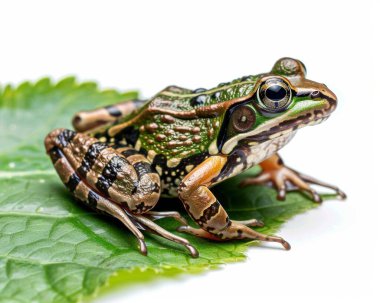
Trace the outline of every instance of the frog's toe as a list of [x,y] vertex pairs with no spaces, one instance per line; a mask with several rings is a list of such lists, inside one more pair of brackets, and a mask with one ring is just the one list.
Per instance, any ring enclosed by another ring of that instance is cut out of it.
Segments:
[[317,203],[322,203],[322,199],[321,197],[315,190],[311,189],[309,192],[310,192],[313,198],[313,201]]
[[146,256],[148,252],[147,251],[147,247],[145,241],[142,239],[138,239],[139,243],[139,247],[140,253],[145,256]]
[[199,253],[196,248],[191,245],[192,244],[188,244],[184,246],[187,248],[190,253],[190,254],[193,258],[197,258],[199,257]]
[[301,178],[306,182],[323,187],[330,189],[335,192],[338,197],[343,200],[347,198],[347,196],[341,189],[336,186],[330,184],[319,180],[314,178],[314,177],[309,176],[296,171],[293,171]]
[[166,230],[155,223],[150,219],[144,215],[140,215],[134,214],[133,217],[143,228],[145,230],[168,240],[172,242],[177,243],[184,246],[190,253],[192,257],[196,258],[200,255],[199,254],[196,248],[191,245],[188,240],[178,236]]
[[286,194],[288,190],[286,183],[287,178],[286,180],[285,175],[280,172],[276,171],[263,171],[257,176],[253,177],[249,177],[244,180],[240,183],[240,187],[244,187],[252,185],[269,185],[274,187],[277,191],[277,199],[283,201],[286,199]]

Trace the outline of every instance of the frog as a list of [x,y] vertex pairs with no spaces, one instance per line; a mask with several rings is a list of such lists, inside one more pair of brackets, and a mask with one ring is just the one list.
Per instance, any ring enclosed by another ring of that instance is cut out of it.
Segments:
[[[254,240],[280,243],[287,251],[291,245],[281,237],[258,232],[255,228],[265,224],[256,218],[240,221],[232,219],[211,190],[213,186],[258,165],[262,169],[258,175],[246,176],[239,186],[243,187],[265,184],[271,185],[277,190],[277,200],[285,200],[288,192],[295,189],[307,194],[316,203],[322,203],[321,195],[312,187],[316,185],[330,189],[343,200],[346,194],[336,186],[320,181],[287,166],[277,152],[294,137],[298,130],[306,126],[318,124],[327,119],[337,106],[337,97],[326,85],[306,78],[306,67],[300,60],[285,57],[276,61],[270,72],[246,76],[222,83],[210,89],[200,88],[193,90],[175,86],[168,86],[148,100],[131,100],[74,114],[72,122],[74,130],[59,128],[52,131],[45,138],[45,148],[61,180],[78,201],[97,211],[118,219],[137,238],[139,250],[143,255],[147,255],[147,247],[144,239],[145,233],[152,233],[183,246],[192,257],[199,257],[199,252],[188,239],[161,227],[156,221],[163,218],[172,218],[180,222],[177,231],[213,241],[244,240]],[[177,211],[158,211],[154,209],[161,197],[178,197],[196,227],[191,226],[186,218]]]

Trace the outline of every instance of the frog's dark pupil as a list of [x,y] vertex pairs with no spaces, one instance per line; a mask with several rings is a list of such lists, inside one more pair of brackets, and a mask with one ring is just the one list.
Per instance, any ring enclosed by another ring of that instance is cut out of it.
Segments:
[[278,85],[273,85],[269,87],[268,87],[265,92],[266,97],[271,100],[276,101],[282,100],[286,95],[286,91],[282,86]]

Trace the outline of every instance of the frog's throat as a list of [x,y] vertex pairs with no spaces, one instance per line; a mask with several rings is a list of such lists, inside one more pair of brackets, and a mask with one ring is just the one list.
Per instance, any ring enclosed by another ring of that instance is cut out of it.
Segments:
[[[256,145],[269,140],[288,134],[293,131],[297,130],[308,125],[313,125],[318,124],[327,119],[331,111],[329,102],[326,100],[322,100],[318,101],[312,101],[314,103],[313,107],[307,110],[297,111],[297,109],[284,113],[280,118],[267,121],[252,131],[242,134],[237,135],[226,141],[222,148],[221,152],[224,154],[229,154],[238,144],[249,145]],[[299,102],[298,107],[303,108],[304,104],[311,101],[309,99],[304,101]]]

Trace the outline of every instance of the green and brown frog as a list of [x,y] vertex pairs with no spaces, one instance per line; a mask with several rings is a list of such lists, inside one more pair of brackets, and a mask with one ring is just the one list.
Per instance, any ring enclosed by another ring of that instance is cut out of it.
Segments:
[[[287,250],[291,246],[280,237],[261,234],[250,227],[264,225],[258,220],[237,221],[229,218],[228,214],[210,190],[212,186],[244,171],[255,165],[260,165],[262,170],[260,175],[243,180],[242,186],[272,182],[278,192],[278,199],[283,201],[290,184],[310,194],[314,202],[321,202],[321,198],[309,184],[315,184],[332,189],[343,198],[345,194],[335,187],[298,172],[286,166],[277,153],[293,137],[297,130],[307,125],[316,124],[328,118],[337,105],[337,97],[325,85],[306,79],[306,68],[301,61],[290,58],[283,58],[277,61],[269,73],[247,76],[219,85],[215,88],[190,90],[170,85],[148,101],[134,100],[76,114],[73,119],[74,131],[66,129],[57,129],[48,134],[45,140],[45,147],[61,180],[78,200],[97,210],[117,218],[137,237],[141,253],[147,254],[143,231],[148,231],[185,246],[193,257],[199,256],[197,250],[185,239],[171,233],[153,222],[164,217],[173,217],[181,223],[178,231],[213,240],[244,239],[254,239],[281,243]],[[179,213],[172,211],[160,212],[153,210],[161,196],[179,197],[188,213],[200,228],[192,228]]]

